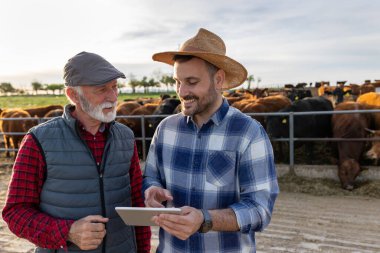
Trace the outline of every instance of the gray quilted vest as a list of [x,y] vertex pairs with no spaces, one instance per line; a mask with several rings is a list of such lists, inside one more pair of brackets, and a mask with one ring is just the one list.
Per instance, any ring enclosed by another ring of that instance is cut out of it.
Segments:
[[[86,143],[79,137],[75,119],[70,114],[67,106],[64,115],[46,122],[32,129],[31,133],[39,144],[46,162],[46,177],[40,197],[40,207],[41,211],[57,218],[77,220],[89,215],[101,215],[110,219],[106,224],[107,234],[102,244],[96,250],[82,251],[90,253],[106,253],[137,252],[135,239],[134,227],[126,226],[115,211],[115,206],[131,206],[131,191],[129,170],[130,162],[134,149],[134,139],[133,132],[127,127],[116,122],[112,123],[109,130],[102,160],[102,164],[98,165]],[[37,248],[35,252],[82,252],[76,245],[68,242],[68,251],[61,249],[53,250]]]

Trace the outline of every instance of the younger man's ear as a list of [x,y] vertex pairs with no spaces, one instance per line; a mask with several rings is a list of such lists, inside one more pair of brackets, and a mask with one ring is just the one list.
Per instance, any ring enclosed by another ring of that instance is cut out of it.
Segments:
[[219,90],[221,90],[225,80],[225,74],[224,70],[220,69],[215,73],[214,78],[215,87]]

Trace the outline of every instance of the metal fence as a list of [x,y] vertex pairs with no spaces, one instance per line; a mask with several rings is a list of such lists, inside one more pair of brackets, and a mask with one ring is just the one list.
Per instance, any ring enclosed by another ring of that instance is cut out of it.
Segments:
[[[324,111],[302,112],[284,112],[262,113],[247,113],[248,116],[285,116],[289,117],[289,138],[272,138],[271,141],[274,142],[288,142],[289,146],[289,167],[291,172],[294,172],[294,156],[295,158],[294,146],[295,142],[307,141],[322,142],[335,141],[333,142],[344,141],[380,141],[380,137],[364,138],[298,138],[294,136],[294,118],[298,116],[316,115],[337,114],[370,113],[380,113],[380,109],[375,110],[355,110],[333,111]],[[153,140],[151,136],[146,136],[145,122],[150,119],[164,118],[171,115],[127,115],[125,116],[117,116],[117,118],[134,119],[140,119],[141,123],[141,136],[136,136],[135,139],[142,142],[142,160],[146,161],[147,150],[148,152],[147,141]],[[0,118],[0,120],[34,120],[37,118]],[[24,135],[26,132],[5,132],[0,134],[2,135],[6,134],[11,135]],[[13,151],[17,151],[17,149],[12,149],[0,148],[0,152]],[[45,122],[49,118],[40,118],[39,123]]]

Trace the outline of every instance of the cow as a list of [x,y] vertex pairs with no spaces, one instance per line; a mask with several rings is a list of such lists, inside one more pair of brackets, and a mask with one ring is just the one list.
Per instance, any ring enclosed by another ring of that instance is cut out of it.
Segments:
[[[274,95],[276,96],[271,96],[260,98],[256,100],[253,101],[240,110],[244,113],[259,113],[272,112],[276,112],[291,105],[291,100],[288,98],[282,95]],[[253,119],[254,118],[258,121],[265,127],[266,124],[264,116],[253,116]]]
[[[118,118],[115,120],[129,127],[134,133],[135,137],[140,138],[142,137],[142,127],[141,123],[142,121],[140,117],[136,118]],[[133,110],[128,115],[132,116],[147,115],[152,115],[153,113],[156,109],[158,105],[156,104],[151,104],[147,103],[138,107]],[[149,133],[153,131],[151,126],[150,123],[147,118],[145,120],[144,118],[144,123],[145,137],[147,137],[147,133]],[[142,141],[140,140],[136,140],[137,149],[140,156],[141,157],[143,149],[142,148]],[[145,142],[148,143],[149,145],[149,142]]]
[[[15,119],[13,120],[1,120],[1,130],[3,133],[5,146],[6,150],[11,148],[14,149],[18,149],[22,139],[27,131],[34,126],[38,124],[38,119]],[[0,116],[2,119],[11,118],[31,118],[30,114],[26,111],[21,109],[9,109],[11,110],[6,110],[2,112]],[[6,153],[6,157],[10,157],[10,152],[7,150]],[[14,159],[16,156],[18,151],[14,151]],[[18,133],[16,134],[7,134],[9,133]]]
[[[135,136],[140,137],[142,136],[141,122],[141,118],[117,118],[116,120],[121,123],[128,126],[130,128],[131,128],[135,135]],[[138,107],[134,109],[128,114],[126,114],[132,116],[145,115],[150,115],[156,110],[157,106],[156,104],[145,104],[143,105]],[[149,128],[148,124],[149,124],[145,118],[145,129]]]
[[63,115],[63,109],[54,109],[49,111],[42,117],[44,118],[48,118],[59,117]]
[[245,106],[253,101],[257,99],[257,96],[253,94],[247,90],[244,90],[244,91],[232,93],[237,96],[230,97],[226,97],[227,100],[229,104],[230,105],[240,110]]
[[364,84],[360,87],[360,91],[361,95],[372,92],[375,92],[375,85],[370,83],[368,84]]
[[356,101],[358,97],[361,93],[361,86],[360,86],[357,84],[350,84],[351,94],[353,98],[353,101]]
[[310,90],[308,89],[298,88],[294,88],[292,89],[285,89],[285,90],[287,97],[293,101],[301,100],[302,99],[308,97],[312,97],[312,94]]
[[255,103],[256,99],[257,98],[244,98],[232,103],[231,106],[241,111],[248,105]]
[[261,88],[256,88],[251,91],[250,90],[246,90],[246,92],[251,94],[256,98],[261,98],[269,96],[268,88],[260,89]]
[[[343,189],[350,190],[354,190],[354,183],[355,179],[359,174],[361,170],[359,161],[365,149],[366,145],[366,141],[343,141],[337,143],[338,149],[338,175]],[[366,129],[371,128],[373,123],[372,116],[368,113],[356,113],[352,114],[334,114],[332,117],[332,130],[334,138],[364,138],[367,136]],[[335,111],[350,110],[360,110],[367,109],[364,105],[354,102],[345,102],[335,106]]]
[[375,92],[370,92],[359,96],[357,100],[358,103],[362,103],[366,104],[380,107],[380,94]]
[[57,109],[62,109],[63,111],[63,106],[61,105],[48,105],[50,106],[38,107],[33,108],[29,108],[23,109],[29,113],[30,117],[32,117],[36,116],[41,118],[45,116],[45,114],[52,110]]
[[[136,109],[142,106],[140,103],[133,101],[126,101],[128,102],[123,102],[118,105],[116,109],[116,112],[117,116],[122,116],[131,115],[132,112]],[[128,125],[128,120],[129,119],[120,117],[115,120],[125,125]]]
[[[179,99],[175,98],[166,98],[161,102],[152,114],[153,115],[171,115],[181,103]],[[163,117],[159,117],[155,118],[152,118],[147,121],[149,121],[150,131],[148,131],[148,135],[154,136],[153,135],[153,134],[156,128],[161,121],[162,121]]]
[[[371,148],[366,152],[365,156],[370,159],[373,159],[374,161],[374,165],[377,166],[379,165],[380,155],[380,141],[373,141],[372,144]],[[366,128],[366,132],[367,130],[372,136],[376,138],[380,138],[380,130],[374,130]]]
[[[301,115],[294,116],[294,137],[299,138],[316,138],[331,137],[331,114],[310,114],[306,115]],[[302,112],[325,111],[333,111],[333,106],[330,100],[323,97],[312,97],[310,98],[305,98],[294,102],[289,106],[283,109],[279,110],[279,112]],[[287,115],[281,116],[268,116],[266,122],[266,127],[268,134],[271,138],[289,138],[289,120]],[[308,162],[312,164],[313,143],[306,145],[308,157]],[[296,142],[297,147],[301,146],[304,143]]]

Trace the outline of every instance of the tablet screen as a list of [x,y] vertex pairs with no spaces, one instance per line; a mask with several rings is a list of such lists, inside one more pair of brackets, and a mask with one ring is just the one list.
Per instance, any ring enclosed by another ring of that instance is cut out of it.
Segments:
[[158,208],[136,207],[115,207],[115,209],[124,222],[128,225],[139,226],[156,226],[156,224],[152,221],[151,220],[153,216],[163,213],[176,214],[180,214],[182,209],[178,208]]

